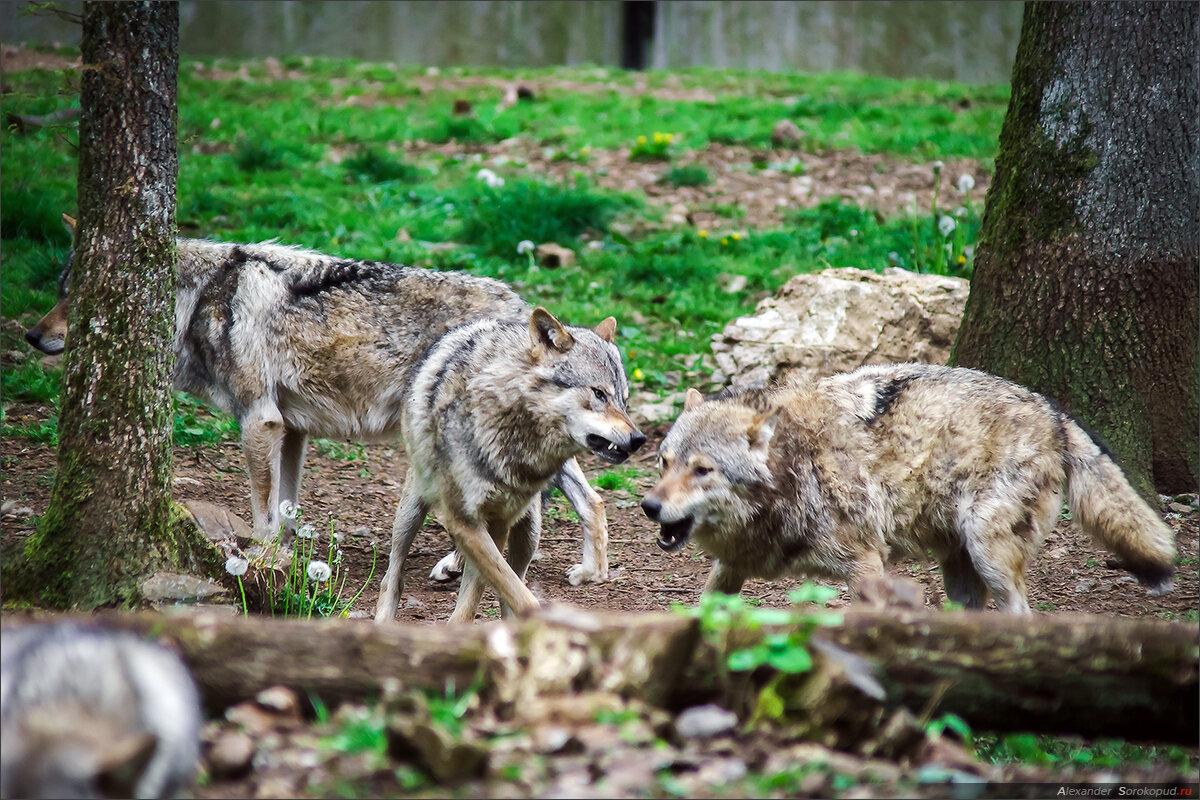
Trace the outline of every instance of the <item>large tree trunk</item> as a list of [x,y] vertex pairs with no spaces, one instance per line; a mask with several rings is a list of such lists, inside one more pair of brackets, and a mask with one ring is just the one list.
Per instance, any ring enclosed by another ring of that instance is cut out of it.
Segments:
[[[526,621],[470,626],[377,626],[333,621],[307,622],[191,616],[108,614],[103,623],[152,635],[174,644],[193,672],[211,709],[218,710],[276,684],[311,691],[327,702],[377,696],[389,686],[440,690],[477,684],[489,701],[519,705],[535,696],[601,690],[668,706],[715,700],[727,705],[733,700],[720,668],[726,646],[745,647],[765,632],[738,631],[724,644],[702,638],[697,620],[673,614],[599,614],[552,605]],[[884,707],[958,714],[976,729],[1049,732],[1194,744],[1200,732],[1195,711],[1200,700],[1200,665],[1195,628],[1178,623],[1085,615],[1019,616],[990,612],[877,611],[861,609],[845,612],[842,626],[820,629],[817,636],[869,661],[885,693]],[[873,703],[864,693],[835,698],[824,683],[815,691],[802,680],[781,685],[780,690],[818,717],[836,714],[839,707],[858,714]],[[6,625],[27,622],[9,615]]]
[[194,567],[204,551],[191,526],[178,525],[171,501],[174,296],[176,287],[175,221],[178,42],[178,6],[173,2],[84,3],[78,188],[79,222],[70,289],[72,303],[64,368],[57,471],[46,517],[28,543],[17,584],[43,604],[86,608],[137,601],[140,580],[161,566]]
[[1200,7],[1194,3],[1037,3],[1027,3],[994,179],[989,191],[970,294],[951,362],[995,372],[1054,398],[1098,433],[1120,459],[1140,493],[1194,491],[1198,480],[1198,285],[1200,181],[1197,110]]

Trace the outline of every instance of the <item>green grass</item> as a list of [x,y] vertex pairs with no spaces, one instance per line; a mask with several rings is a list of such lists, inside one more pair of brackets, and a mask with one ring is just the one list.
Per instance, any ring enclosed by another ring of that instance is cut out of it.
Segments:
[[[779,228],[705,237],[690,228],[620,235],[656,213],[639,193],[623,194],[597,188],[595,150],[631,151],[645,135],[647,147],[670,159],[713,143],[731,142],[768,154],[771,127],[786,117],[804,129],[806,149],[853,148],[923,163],[936,157],[993,160],[1009,89],[922,81],[898,81],[850,74],[790,75],[697,69],[643,74],[651,92],[633,92],[634,74],[592,68],[443,70],[442,74],[519,80],[545,77],[582,84],[580,91],[547,89],[507,109],[497,110],[494,88],[466,83],[422,92],[411,81],[424,70],[339,59],[282,58],[285,69],[301,71],[301,78],[276,80],[261,62],[183,61],[179,82],[178,224],[182,235],[234,241],[278,240],[338,255],[468,271],[509,281],[529,302],[543,304],[570,324],[592,325],[611,314],[618,318],[618,339],[637,390],[678,391],[681,374],[694,376],[711,336],[797,273],[838,266],[880,269],[892,265],[970,275],[971,253],[960,248],[964,262],[936,265],[932,256],[945,246],[929,208],[888,220],[850,204],[833,202],[789,214]],[[75,211],[76,132],[70,127],[6,137],[2,156],[3,315],[29,325],[55,301],[55,279],[70,245],[58,217]],[[41,114],[78,101],[76,79],[58,71],[6,73],[6,111]],[[485,161],[470,148],[513,138],[537,145],[551,161],[568,162],[568,179],[557,182],[522,163],[519,147],[505,163]],[[237,435],[232,420],[182,402],[175,432],[181,443],[204,444]],[[5,401],[48,402],[58,377],[29,365],[4,376]],[[578,252],[575,266],[545,272],[515,250],[521,240],[556,242]],[[667,184],[703,186],[706,170],[668,164],[662,169]],[[977,238],[980,208],[966,207],[955,232],[965,246]],[[744,225],[737,201],[717,197],[710,205],[735,225]],[[707,91],[708,99],[674,99],[652,91],[668,85]],[[405,148],[417,140],[465,144],[464,150]],[[208,68],[235,73],[244,65],[252,79],[210,79]],[[765,154],[751,160],[789,173],[799,169],[798,162],[769,163]],[[490,188],[476,174],[485,165],[505,181]],[[457,117],[451,110],[457,97],[472,102],[472,114]],[[747,278],[738,292],[724,291],[729,274]],[[344,102],[369,90],[376,98],[358,106]]]
[[1198,762],[1194,751],[1174,746],[1139,745],[1117,740],[1100,740],[1090,741],[1072,737],[1026,734],[1012,734],[1002,735],[982,733],[971,736],[972,744],[978,757],[985,762],[995,764],[1031,764],[1047,766],[1062,766],[1069,765],[1092,768],[1115,768],[1127,765],[1144,766],[1168,763],[1183,774],[1195,774]]
[[638,481],[647,475],[646,470],[633,466],[612,467],[596,477],[595,484],[600,488],[611,491],[623,490],[635,495],[638,491]]

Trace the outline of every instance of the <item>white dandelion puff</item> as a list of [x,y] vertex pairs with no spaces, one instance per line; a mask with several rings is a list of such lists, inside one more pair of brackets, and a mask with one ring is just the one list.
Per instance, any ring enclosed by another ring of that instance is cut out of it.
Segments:
[[314,539],[318,538],[318,534],[315,528],[312,524],[307,523],[300,526],[296,533],[296,536],[301,539]]
[[965,194],[972,190],[975,186],[975,180],[972,175],[966,173],[959,175],[957,186],[959,192]]
[[957,224],[953,218],[949,216],[943,215],[938,219],[938,228],[940,232],[944,237],[948,237],[955,229]]
[[495,174],[491,169],[483,168],[476,173],[476,179],[485,182],[490,188],[497,188],[504,185],[504,179]]
[[519,255],[523,255],[534,250],[536,246],[531,240],[523,240],[518,243],[516,250]]
[[938,160],[932,163],[932,169],[935,175],[938,175],[944,169],[945,165],[943,161]]
[[286,519],[291,520],[295,519],[299,510],[298,506],[293,501],[285,500],[280,502],[278,509],[281,516]]
[[331,566],[326,562],[321,560],[314,560],[309,562],[307,569],[307,575],[310,580],[316,583],[322,583],[329,580],[332,574]]
[[239,577],[243,575],[247,572],[249,564],[248,560],[235,555],[229,557],[225,563],[225,570],[231,575],[235,577]]

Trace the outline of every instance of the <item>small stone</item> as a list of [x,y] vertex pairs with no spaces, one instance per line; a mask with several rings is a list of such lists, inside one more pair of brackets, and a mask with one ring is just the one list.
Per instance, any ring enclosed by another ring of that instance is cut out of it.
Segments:
[[805,134],[795,123],[790,120],[785,119],[777,122],[773,127],[771,134],[771,140],[774,145],[778,147],[793,147],[799,144],[803,138]]
[[1073,591],[1077,593],[1084,593],[1092,590],[1096,584],[1096,580],[1092,578],[1086,578],[1077,582],[1073,588]]
[[409,595],[403,604],[403,608],[417,610],[426,608],[426,604],[417,597],[413,595]]
[[543,243],[536,246],[535,256],[539,265],[546,268],[570,267],[574,265],[576,257],[574,251],[554,243]]
[[663,221],[664,224],[674,226],[681,226],[689,224],[686,216],[673,213],[664,214]]
[[2,514],[20,519],[27,518],[33,515],[33,510],[27,506],[19,506],[13,501],[8,501],[4,503]]
[[194,576],[169,572],[158,572],[141,583],[140,588],[145,599],[151,603],[160,604],[190,603],[209,600],[226,594],[226,589],[215,582]]
[[1194,510],[1192,506],[1177,502],[1172,502],[1167,505],[1168,510],[1180,514],[1191,514]]
[[243,777],[251,772],[256,748],[254,740],[246,734],[238,731],[228,731],[222,733],[213,744],[208,756],[208,770],[215,780],[230,780]]
[[296,695],[290,688],[283,686],[275,686],[261,691],[254,697],[259,706],[278,713],[291,715],[298,713],[298,701]]
[[710,738],[731,730],[737,725],[738,719],[737,715],[712,704],[708,704],[687,709],[678,716],[675,721],[675,731],[682,739]]

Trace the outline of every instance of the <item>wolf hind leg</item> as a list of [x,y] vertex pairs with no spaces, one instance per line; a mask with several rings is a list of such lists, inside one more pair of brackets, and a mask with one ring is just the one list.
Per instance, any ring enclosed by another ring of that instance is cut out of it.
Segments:
[[263,400],[256,404],[238,420],[242,431],[242,447],[250,480],[252,519],[255,537],[264,540],[272,538],[279,533],[280,465],[285,430],[282,415],[272,400]]
[[387,624],[394,621],[403,587],[403,569],[411,544],[429,511],[427,506],[411,470],[406,480],[401,500],[398,505],[393,527],[387,570],[383,577],[374,619],[376,624]]
[[852,597],[856,600],[861,601],[868,600],[864,595],[864,586],[872,581],[886,580],[883,554],[877,549],[871,548],[856,553],[852,558],[847,569],[847,583]]
[[573,586],[592,581],[603,581],[608,579],[608,530],[604,504],[601,497],[587,481],[576,459],[572,458],[565,462],[553,479],[553,483],[566,497],[581,520],[583,531],[583,546],[581,562],[570,567],[567,572],[568,582]]
[[439,560],[430,573],[429,578],[440,583],[448,582],[461,575],[463,571],[463,560],[461,554],[455,549]]
[[[508,539],[508,561],[513,570],[522,581],[525,579],[528,567],[537,548],[541,530],[541,495],[536,495],[531,502],[525,514],[510,529]],[[514,616],[512,609],[501,599],[501,608],[502,618],[510,618]]]
[[706,594],[716,592],[734,595],[739,594],[745,581],[745,575],[739,571],[733,569],[719,560],[714,560],[712,570],[701,593]]
[[[1027,562],[1032,558],[1044,535],[1045,523],[1036,513],[1027,511],[1021,503],[1003,504],[989,498],[960,514],[959,532],[975,572],[995,600],[998,609],[1018,614],[1030,614],[1030,609],[1026,595],[1025,572]],[[977,508],[995,509],[988,516],[973,516]]]
[[960,548],[940,556],[939,561],[942,569],[945,592],[948,599],[959,604],[968,609],[979,610],[985,607],[989,595],[987,586],[976,571],[969,554],[965,549]]

